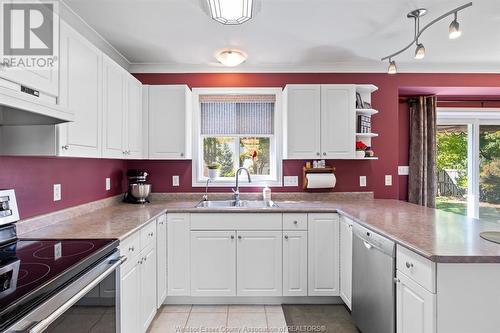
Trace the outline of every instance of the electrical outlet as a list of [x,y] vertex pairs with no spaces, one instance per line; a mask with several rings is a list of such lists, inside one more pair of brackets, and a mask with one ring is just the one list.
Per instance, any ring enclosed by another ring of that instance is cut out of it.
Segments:
[[409,175],[409,166],[398,166],[398,175]]
[[392,175],[385,175],[385,186],[392,186]]
[[366,184],[366,176],[360,176],[359,179],[359,185],[360,187],[364,187],[368,186]]
[[298,186],[298,176],[284,176],[284,186],[291,187]]
[[61,184],[54,184],[53,187],[53,201],[60,201],[62,197],[61,188]]
[[180,185],[179,180],[179,176],[177,175],[173,176],[172,177],[172,186],[178,187]]
[[109,191],[111,188],[111,182],[110,178],[106,178],[106,182],[105,185],[106,191]]

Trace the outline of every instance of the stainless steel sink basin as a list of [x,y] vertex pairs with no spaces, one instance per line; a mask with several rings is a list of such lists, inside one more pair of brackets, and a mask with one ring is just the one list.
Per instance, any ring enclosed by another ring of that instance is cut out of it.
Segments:
[[212,201],[202,201],[195,206],[197,208],[209,208],[218,209],[241,208],[246,208],[250,209],[263,208],[275,208],[279,206],[272,201],[248,200],[242,200],[238,201],[232,200],[214,200]]

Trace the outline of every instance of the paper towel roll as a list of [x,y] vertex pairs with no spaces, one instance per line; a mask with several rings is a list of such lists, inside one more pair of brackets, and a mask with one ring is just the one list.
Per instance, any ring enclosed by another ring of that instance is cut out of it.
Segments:
[[333,188],[335,187],[336,183],[336,178],[334,174],[332,173],[311,173],[306,175],[307,179],[307,188],[310,189]]

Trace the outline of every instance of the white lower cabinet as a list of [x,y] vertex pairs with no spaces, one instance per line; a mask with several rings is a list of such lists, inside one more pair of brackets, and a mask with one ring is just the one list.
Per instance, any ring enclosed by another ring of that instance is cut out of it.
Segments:
[[283,231],[283,296],[307,296],[307,231]]
[[160,308],[164,301],[167,295],[167,226],[166,215],[161,215],[157,220],[157,243],[156,247],[157,257],[157,308]]
[[134,333],[139,332],[139,314],[137,310],[137,305],[140,301],[140,274],[139,272],[140,268],[138,264],[134,264],[126,271],[122,271],[121,275],[120,296],[120,301],[121,305],[120,310],[120,333]]
[[167,261],[168,277],[167,282],[167,296],[190,296],[190,262],[191,258],[190,251],[190,214],[186,213],[174,213],[172,214],[167,214],[167,244],[168,248],[167,255],[168,260]]
[[397,271],[396,313],[397,321],[397,333],[432,333],[436,332],[436,295],[427,290],[401,272]]
[[349,309],[351,309],[352,289],[352,246],[353,236],[352,229],[353,221],[341,215],[340,220],[340,291],[340,296]]
[[282,231],[237,231],[237,296],[282,296]]
[[339,285],[340,276],[339,267],[339,218],[338,214],[332,213],[316,213],[312,214],[308,214],[308,296],[340,296]]
[[191,231],[191,296],[236,296],[236,248],[235,231]]
[[155,247],[148,247],[141,253],[140,276],[140,295],[139,300],[141,317],[140,318],[140,332],[146,332],[149,326],[156,314],[157,306],[156,277],[156,251]]

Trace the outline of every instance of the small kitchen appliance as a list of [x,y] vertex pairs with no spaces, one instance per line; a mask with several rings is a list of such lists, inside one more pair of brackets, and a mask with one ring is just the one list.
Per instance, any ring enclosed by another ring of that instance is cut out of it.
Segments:
[[148,199],[151,189],[151,184],[148,184],[146,181],[148,174],[147,172],[138,170],[129,170],[127,173],[127,177],[129,182],[128,191],[125,195],[124,201],[130,203],[142,204],[150,201]]

